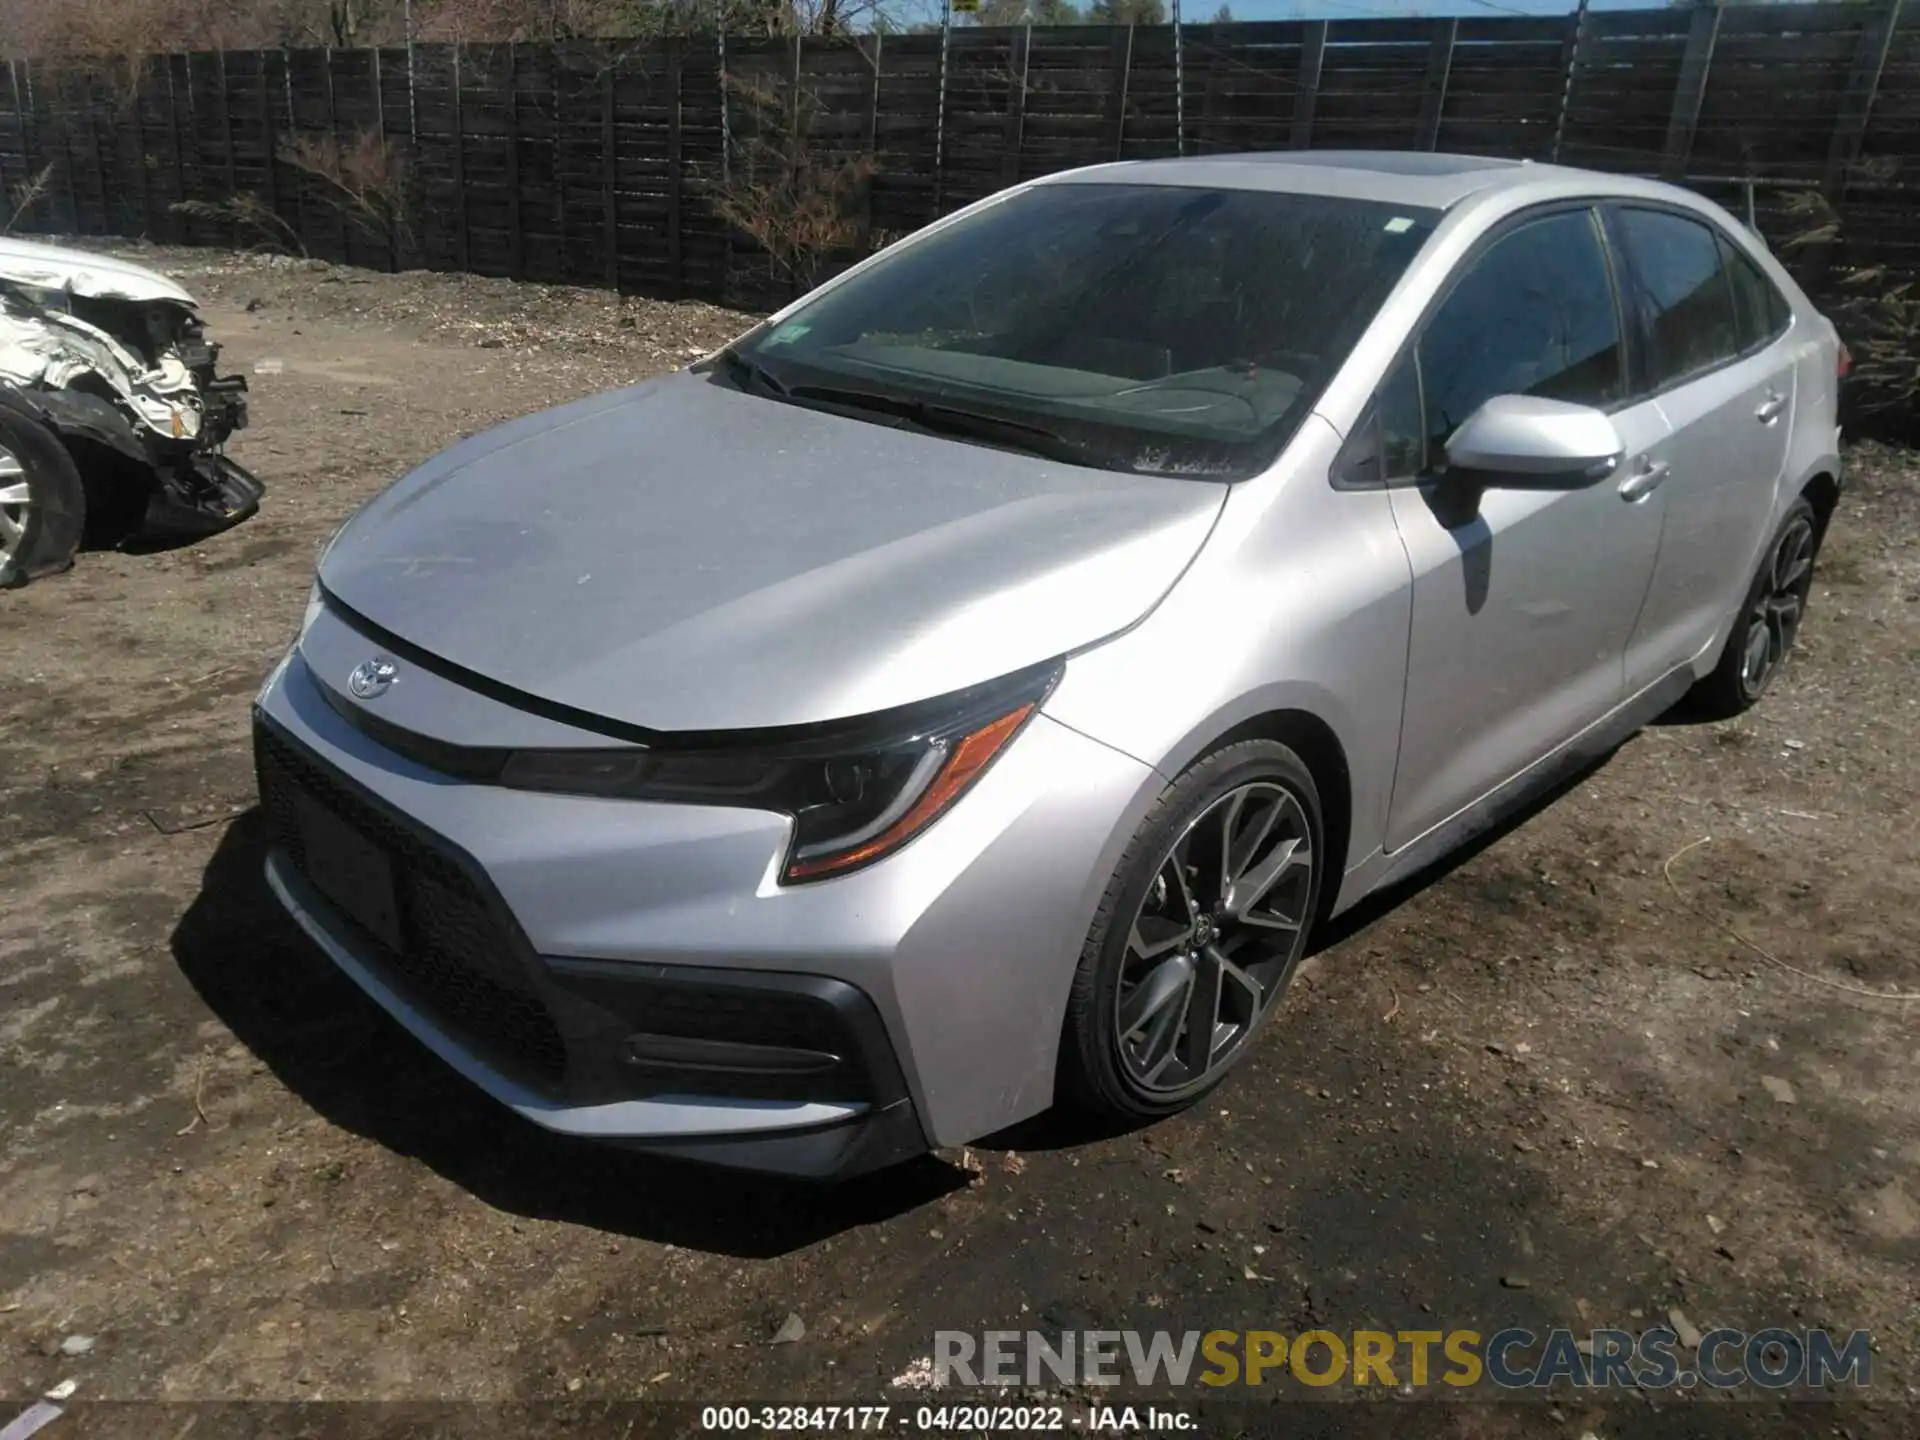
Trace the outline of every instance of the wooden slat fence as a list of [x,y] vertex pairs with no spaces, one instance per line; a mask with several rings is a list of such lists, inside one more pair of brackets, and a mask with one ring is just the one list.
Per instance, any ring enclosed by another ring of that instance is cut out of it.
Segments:
[[[816,161],[871,156],[873,172],[853,200],[859,249],[880,243],[1013,182],[1074,166],[1131,158],[1312,147],[1411,148],[1502,155],[1674,178],[1769,220],[1783,191],[1818,190],[1843,214],[1845,259],[1920,269],[1920,0],[1868,4],[1708,5],[1556,17],[1488,15],[1183,26],[964,28],[938,33],[795,40],[693,35],[656,40],[206,53],[152,57],[137,69],[11,60],[0,78],[0,184],[10,196],[47,170],[50,189],[15,229],[227,246],[267,241],[263,225],[318,257],[364,265],[438,268],[711,299],[769,299],[768,263],[716,208],[746,150],[786,123]],[[391,234],[359,221],[330,184],[287,155],[333,138],[351,164],[397,156],[411,185],[408,222]],[[220,204],[250,196],[255,223],[175,208],[184,200]]]

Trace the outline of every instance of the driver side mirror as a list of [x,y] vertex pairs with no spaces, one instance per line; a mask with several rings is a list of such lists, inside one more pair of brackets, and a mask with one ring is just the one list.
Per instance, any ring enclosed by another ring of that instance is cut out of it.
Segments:
[[1593,484],[1609,476],[1623,457],[1625,446],[1609,417],[1596,408],[1544,398],[1510,394],[1493,396],[1467,417],[1444,444],[1448,473],[1487,488],[1574,490]]

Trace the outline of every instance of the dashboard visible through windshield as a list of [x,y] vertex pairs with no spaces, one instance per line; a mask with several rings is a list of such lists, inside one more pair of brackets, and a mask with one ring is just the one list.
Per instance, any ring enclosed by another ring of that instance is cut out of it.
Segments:
[[1438,213],[1384,203],[1255,190],[1076,182],[1027,189],[915,242],[741,340],[722,357],[724,371],[744,388],[775,397],[1110,469],[1221,479],[1243,478],[1265,467],[1289,439],[1433,228]]

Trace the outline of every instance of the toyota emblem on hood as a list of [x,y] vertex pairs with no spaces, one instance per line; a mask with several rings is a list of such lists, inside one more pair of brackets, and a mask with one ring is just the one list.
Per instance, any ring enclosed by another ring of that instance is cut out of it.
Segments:
[[353,695],[361,699],[373,699],[384,693],[393,685],[398,673],[397,666],[391,661],[381,657],[374,657],[362,662],[348,676],[348,687]]

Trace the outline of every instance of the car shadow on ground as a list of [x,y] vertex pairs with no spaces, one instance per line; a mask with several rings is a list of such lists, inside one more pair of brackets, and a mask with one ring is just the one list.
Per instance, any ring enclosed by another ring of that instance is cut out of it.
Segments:
[[1348,941],[1391,912],[1465,866],[1600,773],[1619,752],[1618,746],[1577,765],[1514,811],[1507,814],[1422,870],[1367,896],[1335,918],[1323,921],[1314,928],[1307,949],[1309,955],[1318,955]]
[[263,880],[267,822],[257,807],[234,821],[205,869],[199,893],[172,933],[171,948],[180,969],[215,1015],[286,1087],[332,1123],[420,1161],[489,1204],[512,1213],[746,1258],[779,1255],[848,1229],[885,1220],[966,1185],[966,1171],[929,1155],[838,1188],[735,1174],[556,1136],[522,1120],[459,1077],[397,1025],[323,956],[282,911]]
[[[200,892],[173,932],[171,949],[183,973],[222,1022],[292,1091],[332,1123],[420,1161],[490,1204],[514,1213],[745,1257],[781,1254],[853,1227],[883,1221],[967,1185],[966,1171],[930,1155],[839,1188],[741,1175],[558,1137],[512,1115],[432,1056],[332,965],[281,910],[261,875],[268,835],[264,815],[256,808],[236,819],[205,869]],[[1315,955],[1337,946],[1457,870],[1597,773],[1613,757],[1611,752],[1579,769],[1433,866],[1369,898],[1317,930],[1309,948]],[[988,1152],[1071,1150],[1144,1128],[1059,1106],[975,1143]]]
[[[1379,920],[1459,869],[1600,772],[1618,752],[1615,748],[1579,766],[1529,802],[1423,870],[1367,897],[1334,919],[1321,921],[1312,931],[1306,956],[1319,955],[1353,938]],[[975,1142],[982,1149],[992,1151],[1047,1151],[1073,1148],[1143,1129],[1160,1121],[1129,1125],[1060,1106]]]

